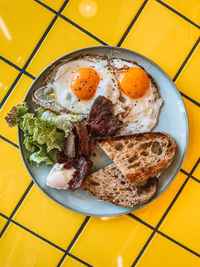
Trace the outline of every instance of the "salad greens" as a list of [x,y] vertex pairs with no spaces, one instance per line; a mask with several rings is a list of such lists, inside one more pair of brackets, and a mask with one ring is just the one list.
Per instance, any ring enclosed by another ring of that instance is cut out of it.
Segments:
[[31,163],[35,162],[38,165],[43,162],[48,165],[52,165],[55,161],[55,155],[57,151],[62,150],[64,141],[64,137],[68,136],[70,121],[80,121],[84,118],[81,115],[65,114],[58,115],[53,112],[46,110],[42,108],[38,108],[35,113],[29,112],[27,104],[25,103],[12,108],[5,119],[10,127],[14,127],[17,124],[24,133],[24,144],[27,150],[31,153],[28,160]]
[[73,122],[79,122],[83,120],[83,115],[69,114],[71,113],[61,114],[59,115],[49,110],[45,110],[45,109],[40,107],[37,110],[38,115],[41,120],[47,121],[50,123],[51,123],[56,126],[56,128],[63,130],[65,133],[65,137],[67,137],[69,133],[69,129],[70,121]]

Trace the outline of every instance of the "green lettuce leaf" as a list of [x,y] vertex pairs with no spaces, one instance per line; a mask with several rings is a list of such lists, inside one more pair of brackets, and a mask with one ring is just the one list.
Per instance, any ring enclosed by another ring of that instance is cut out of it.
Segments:
[[41,120],[47,121],[52,124],[56,126],[56,128],[63,130],[65,133],[65,137],[67,137],[69,133],[69,129],[70,121],[73,122],[78,122],[83,120],[83,115],[71,114],[70,113],[62,114],[59,115],[51,111],[43,109],[44,108],[38,108],[37,111],[38,115]]
[[30,164],[34,163],[33,162],[37,164],[38,165],[42,164],[40,163],[45,163],[47,165],[53,165],[53,162],[48,155],[46,151],[46,149],[45,145],[41,145],[43,146],[39,146],[37,150],[33,153],[30,155],[29,160]]
[[23,116],[28,112],[28,107],[26,103],[22,103],[24,104],[18,105],[13,107],[10,112],[9,112],[5,118],[5,119],[7,122],[9,126],[9,127],[13,127],[18,124],[23,120]]
[[38,146],[38,143],[37,142],[33,140],[33,136],[27,133],[24,133],[24,144],[26,148],[29,152],[33,152],[31,153],[35,152]]
[[36,109],[36,114],[28,112],[28,107],[26,103],[24,103],[12,108],[5,119],[8,123],[10,127],[15,127],[13,126],[18,125],[24,133],[24,144],[26,148],[31,154],[29,158],[29,162],[31,163],[35,162],[38,166],[40,163],[44,163],[50,165],[56,162],[56,154],[58,150],[62,150],[64,141],[64,137],[68,135],[69,129],[70,121],[75,122],[83,120],[83,115],[68,114],[64,114],[58,115],[51,111],[40,108]]
[[[37,146],[37,144],[42,145],[46,144],[47,149],[47,153],[48,152],[53,149],[57,148],[57,149],[61,150],[63,146],[64,136],[64,132],[62,131],[57,131],[56,126],[53,124],[47,121],[41,120],[43,119],[38,118],[32,113],[27,112],[27,113],[20,117],[20,120],[16,120],[17,123],[22,130],[23,130],[25,138],[25,145],[28,151],[33,152],[34,150],[34,146]],[[19,119],[18,112],[19,114],[18,110],[21,110],[21,106],[17,106],[16,114],[14,117]],[[22,114],[22,112],[19,113]]]

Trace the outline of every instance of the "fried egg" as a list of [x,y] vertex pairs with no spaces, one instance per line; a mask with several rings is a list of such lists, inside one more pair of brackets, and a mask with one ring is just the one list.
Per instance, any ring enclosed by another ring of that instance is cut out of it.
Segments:
[[55,98],[55,102],[63,107],[68,110],[74,113],[79,113],[88,114],[92,105],[95,100],[97,96],[101,95],[106,97],[114,104],[118,101],[120,94],[118,87],[117,82],[114,76],[110,70],[109,71],[108,60],[100,57],[85,56],[77,59],[71,60],[65,63],[59,67],[53,81],[54,82],[47,86],[50,86],[54,93]]
[[157,122],[159,111],[163,101],[158,92],[158,89],[152,78],[138,65],[133,62],[115,58],[110,60],[110,64],[112,67],[120,90],[120,94],[119,101],[115,105],[114,111],[119,117],[122,121],[123,125],[118,135],[125,135],[143,132],[147,132],[152,130],[155,126]]

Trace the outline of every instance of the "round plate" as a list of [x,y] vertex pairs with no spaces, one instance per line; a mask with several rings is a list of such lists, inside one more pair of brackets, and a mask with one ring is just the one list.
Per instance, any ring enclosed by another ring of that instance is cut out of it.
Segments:
[[[163,193],[176,176],[180,168],[186,153],[188,138],[188,122],[186,110],[183,101],[179,92],[170,78],[159,66],[147,58],[133,51],[117,47],[103,46],[96,46],[81,49],[67,54],[56,60],[43,71],[32,84],[26,95],[24,100],[34,109],[35,105],[32,100],[32,92],[36,89],[40,87],[43,77],[46,73],[57,61],[88,54],[88,53],[126,59],[134,61],[145,68],[146,71],[154,78],[160,89],[160,94],[164,102],[160,112],[159,119],[154,131],[162,131],[168,133],[175,139],[177,146],[176,156],[171,166],[159,176],[159,184],[157,192],[153,199],[150,202],[130,208],[122,208],[96,198],[89,193],[81,190],[71,192],[68,190],[59,190],[51,188],[46,185],[46,178],[51,168],[43,164],[39,167],[29,164],[27,160],[28,153],[23,144],[23,134],[19,129],[18,135],[20,150],[26,168],[33,180],[46,195],[59,204],[68,209],[81,214],[93,216],[115,216],[129,213],[145,206]],[[100,165],[104,166],[110,164],[110,160],[102,154],[102,159]]]

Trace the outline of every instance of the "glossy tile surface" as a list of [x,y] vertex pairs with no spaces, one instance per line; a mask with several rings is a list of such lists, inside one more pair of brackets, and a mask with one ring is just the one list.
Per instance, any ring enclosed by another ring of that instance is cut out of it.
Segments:
[[191,48],[197,40],[199,36],[199,30],[195,27],[184,20],[155,1],[150,0],[139,17],[134,26],[130,32],[122,45],[122,47],[128,48],[135,51],[140,53],[148,57],[154,61],[159,65],[173,78],[188,54]]
[[3,98],[6,94],[19,73],[20,72],[6,63],[4,61],[0,60],[0,102],[1,102]]
[[0,217],[0,232],[1,232],[7,222],[7,220],[2,217]]
[[198,165],[198,166],[193,174],[194,177],[197,178],[200,182],[200,165]]
[[54,267],[61,257],[63,253],[58,250],[40,239],[39,239],[23,229],[13,224],[10,224],[6,232],[3,236],[0,241],[0,249],[1,253],[0,262],[0,266],[10,266],[14,267],[23,266],[50,266]]
[[9,128],[7,123],[5,120],[5,118],[7,114],[11,109],[14,106],[23,102],[24,97],[33,81],[32,79],[24,75],[23,75],[18,82],[16,86],[10,95],[6,102],[3,106],[0,111],[0,122],[1,126],[0,131],[0,135],[2,135],[16,144],[18,143],[17,136],[17,127]]
[[145,243],[150,235],[152,231],[141,224],[137,222],[133,219],[129,217],[121,216],[122,217],[108,218],[92,218],[86,227],[83,233],[79,238],[74,246],[70,252],[76,256],[77,256],[94,266],[119,266],[120,264],[125,266],[129,266],[133,263],[134,259],[142,248]]
[[69,256],[68,255],[64,261],[61,266],[64,267],[81,267],[85,266],[84,264],[76,260]]
[[[50,32],[48,36],[45,40],[40,49],[33,59],[29,67],[28,66],[28,71],[32,74],[37,76],[43,69],[53,61],[62,56],[74,50],[89,46],[93,46],[100,45],[97,41],[92,38],[62,19],[58,19]],[[58,40],[62,40],[60,41],[58,46],[58,44]]]
[[[28,1],[2,0],[0,3],[0,40],[1,38],[0,54],[14,63],[21,67],[23,67],[26,62],[33,51],[38,42],[53,18],[53,14],[52,14],[45,9],[42,9],[36,2],[32,1]],[[42,20],[37,18],[41,18],[42,16]]]
[[65,1],[63,0],[55,0],[57,1],[53,0],[43,0],[42,2],[52,8],[57,11],[59,11],[59,10]]
[[170,204],[173,199],[181,186],[184,182],[186,178],[186,176],[180,172],[179,173],[175,179],[166,191],[159,197],[147,206],[134,212],[133,214],[137,216],[146,222],[155,227],[158,223],[167,208]]
[[200,67],[199,69],[200,63],[200,43],[197,48],[193,54],[183,70],[177,80],[176,83],[177,86],[180,91],[189,96],[198,102],[200,102],[200,91],[199,87],[200,81]]
[[19,201],[31,181],[30,177],[26,171],[20,156],[19,150],[1,139],[0,140],[0,144],[1,148],[0,159],[1,164],[0,165],[0,212],[10,217],[10,215]]
[[59,206],[42,193],[35,184],[15,216],[14,217],[15,220],[20,223],[49,240],[63,248],[66,249],[70,243],[83,222],[85,218],[85,216],[74,213],[63,208]]
[[181,13],[189,19],[198,24],[199,26],[200,24],[200,4],[199,0],[192,0],[188,1],[188,0],[183,2],[182,0],[164,0],[165,3],[176,10]]
[[101,0],[75,0],[69,2],[67,6],[62,13],[64,15],[102,40],[110,45],[117,45],[126,30],[139,9],[143,2],[142,0],[125,0],[107,1],[105,9],[105,2]]
[[195,267],[199,266],[199,258],[196,256],[185,250],[176,244],[172,242],[158,234],[155,234],[155,235],[150,244],[148,247],[140,260],[137,265],[139,267],[144,267],[148,266],[161,267],[159,266],[165,267],[174,266],[189,267],[187,266]]
[[198,253],[200,253],[200,223],[199,225],[200,218],[200,214],[198,211],[200,203],[200,183],[190,179],[185,187],[182,192],[179,198],[174,205],[163,223],[160,228],[160,230],[167,234],[171,237]]
[[[48,266],[76,267],[90,265],[100,267],[122,267],[131,266],[137,258],[137,266],[146,267],[174,266],[193,267],[200,267],[200,214],[199,210],[200,202],[200,183],[190,178],[183,190],[174,202],[175,197],[200,156],[200,56],[200,42],[190,55],[189,54],[200,35],[200,0],[185,1],[177,0],[164,0],[164,3],[182,14],[182,17],[155,0],[118,0],[114,1],[96,0],[45,0],[39,1],[29,0],[11,1],[1,0],[0,5],[0,160],[0,233],[4,229],[0,242],[0,266],[13,267],[35,267]],[[24,193],[32,181],[24,167],[18,148],[11,143],[17,144],[17,128],[8,128],[4,118],[13,106],[22,102],[33,80],[19,70],[29,61],[26,71],[36,77],[46,66],[59,57],[71,51],[85,47],[100,45],[104,42],[114,46],[118,44],[124,35],[122,46],[136,51],[150,58],[158,64],[173,78],[188,56],[188,60],[179,73],[176,82],[178,89],[187,96],[184,100],[188,114],[190,132],[188,150],[182,168],[187,174],[179,173],[168,189],[157,199],[145,207],[133,213],[136,219],[127,215],[114,218],[90,218],[87,223],[85,216],[73,213],[59,206],[46,196],[34,184],[26,196]],[[146,247],[145,245],[156,226],[169,208],[171,208],[159,228],[160,232],[176,240],[174,242],[157,233]],[[64,3],[67,4],[62,13],[66,19],[54,16]],[[194,171],[193,176],[200,181],[200,164]],[[12,222],[6,227],[7,219],[3,218],[14,213],[13,219],[16,224]],[[72,257],[67,255],[63,258],[64,252],[68,247]],[[194,251],[196,255],[185,249],[184,245]],[[2,101],[9,92],[6,102]],[[183,18],[185,15],[192,23]],[[42,2],[50,8],[43,7]],[[17,65],[15,69],[11,64]],[[52,13],[51,8],[56,11]],[[9,91],[12,85],[12,92]],[[10,61],[9,65],[6,60]]]
[[190,172],[192,168],[200,156],[200,140],[199,136],[200,126],[200,111],[199,107],[184,98],[184,103],[185,103],[188,115],[189,123],[189,138],[188,147],[185,159],[183,163],[182,168],[188,172]]

